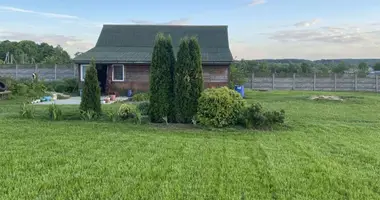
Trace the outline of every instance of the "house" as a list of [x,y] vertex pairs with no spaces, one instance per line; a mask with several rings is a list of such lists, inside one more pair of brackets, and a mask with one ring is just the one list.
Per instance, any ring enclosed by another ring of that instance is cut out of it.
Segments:
[[189,36],[197,36],[201,49],[203,72],[205,87],[213,87],[226,86],[228,83],[228,77],[229,67],[233,60],[229,45],[227,26],[205,26],[171,25],[104,25],[96,44],[92,49],[75,57],[74,60],[78,67],[80,81],[84,81],[86,67],[88,66],[92,58],[95,60],[98,73],[98,77],[102,92],[117,91],[122,94],[129,89],[136,91],[149,91],[149,70],[155,38],[158,32],[171,35],[175,55],[177,53],[181,37]]

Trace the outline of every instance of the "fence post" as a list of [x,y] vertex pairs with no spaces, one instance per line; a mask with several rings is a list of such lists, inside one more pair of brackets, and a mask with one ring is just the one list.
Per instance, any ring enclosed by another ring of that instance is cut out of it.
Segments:
[[275,73],[273,73],[272,76],[272,90],[276,89],[275,88]]
[[378,91],[378,75],[374,76],[376,77],[376,94]]
[[337,76],[335,72],[334,74],[334,90],[336,93],[337,81]]
[[316,73],[314,73],[313,82],[313,91],[317,90],[316,89]]
[[55,73],[54,80],[58,79],[57,78],[57,64],[55,64],[54,67]]
[[357,74],[355,72],[355,76],[354,79],[355,77],[354,86],[356,92],[357,90]]
[[16,68],[15,75],[15,79],[19,78],[18,77],[18,65],[16,63],[16,67],[14,68]]
[[38,68],[38,64],[35,64],[35,73],[37,73]]
[[254,87],[254,73],[252,73],[251,80],[251,88],[253,91]]
[[292,90],[295,90],[295,81],[296,75],[297,74],[293,73],[293,81]]

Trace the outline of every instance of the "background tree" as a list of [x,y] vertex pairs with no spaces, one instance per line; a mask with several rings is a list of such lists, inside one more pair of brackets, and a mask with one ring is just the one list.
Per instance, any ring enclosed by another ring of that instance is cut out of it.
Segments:
[[153,47],[152,61],[150,69],[150,105],[148,113],[151,121],[155,123],[162,122],[164,117],[169,117],[170,113],[170,108],[173,104],[171,102],[173,99],[172,90],[173,92],[173,83],[172,74],[174,62],[174,54],[171,49],[172,56],[170,53],[171,46],[171,42],[162,33],[158,33],[156,36],[154,48]]
[[367,63],[363,62],[361,62],[358,66],[358,68],[360,72],[364,72],[365,73],[369,71],[369,67]]
[[203,73],[202,67],[201,52],[200,47],[198,41],[196,37],[191,37],[188,42],[189,48],[190,63],[191,65],[189,70],[190,84],[191,89],[190,92],[191,99],[190,100],[189,111],[191,116],[195,116],[197,112],[198,102],[198,100],[204,88]]
[[175,67],[174,85],[175,91],[176,118],[177,122],[184,123],[190,123],[193,117],[192,113],[191,100],[191,85],[189,73],[192,65],[190,55],[189,46],[189,42],[188,38],[182,38],[180,42],[179,50],[177,54],[177,61]]
[[376,63],[373,67],[373,70],[376,71],[380,71],[380,62]]
[[96,67],[94,59],[92,59],[89,67],[86,71],[85,75],[85,79],[83,89],[81,101],[80,106],[80,110],[86,112],[91,111],[97,113],[95,114],[100,114],[101,112],[100,95],[100,90],[97,73]]
[[16,63],[23,64],[35,63],[58,64],[67,64],[72,63],[72,61],[69,54],[61,47],[59,45],[55,47],[46,43],[37,44],[36,42],[27,40],[16,42],[6,40],[1,42],[0,43],[0,59],[5,59],[7,53],[9,52],[10,55],[13,55],[13,58]]

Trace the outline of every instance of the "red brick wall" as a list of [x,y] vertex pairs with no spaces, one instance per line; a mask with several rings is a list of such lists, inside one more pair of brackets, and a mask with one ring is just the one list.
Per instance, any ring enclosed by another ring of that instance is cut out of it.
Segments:
[[[108,65],[107,76],[108,82],[107,86],[106,91],[113,92],[111,91],[116,91],[122,94],[127,92],[128,89],[132,89],[134,92],[143,91],[149,91],[149,65],[136,65],[128,64],[124,66],[124,82],[112,82],[112,65]],[[203,67],[204,83],[205,88],[217,87],[226,86],[228,85],[228,65],[223,66],[207,65]]]

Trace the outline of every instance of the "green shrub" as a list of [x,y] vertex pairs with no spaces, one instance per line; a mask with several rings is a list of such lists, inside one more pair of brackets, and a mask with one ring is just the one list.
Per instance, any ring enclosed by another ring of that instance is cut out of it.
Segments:
[[146,101],[147,102],[142,102],[137,105],[138,110],[139,110],[142,115],[148,115],[149,109],[149,107],[150,103]]
[[132,101],[137,101],[135,102],[144,101],[149,101],[149,93],[139,93],[132,96]]
[[54,86],[54,91],[60,93],[64,93],[66,89],[66,85],[62,82],[63,83],[59,83]]
[[192,62],[190,54],[189,41],[187,37],[181,39],[178,52],[177,53],[177,61],[175,66],[174,87],[174,94],[175,99],[174,103],[175,111],[176,121],[182,123],[191,123],[192,118],[195,113],[193,113],[191,87],[190,74],[190,70],[192,66]]
[[23,83],[16,83],[13,88],[12,90],[12,94],[19,96],[25,96],[27,94],[28,90],[28,85],[27,85]]
[[34,106],[31,105],[26,103],[22,103],[24,104],[22,105],[20,111],[20,115],[22,118],[26,118],[31,119],[35,117],[35,110]]
[[92,110],[83,111],[85,110],[80,110],[80,116],[82,120],[87,121],[91,121],[99,118],[99,114],[96,112]]
[[80,105],[80,110],[85,111],[83,112],[92,111],[99,115],[101,114],[100,91],[100,89],[98,81],[97,71],[95,67],[95,61],[93,60],[92,59],[90,67],[86,71],[84,84],[81,102]]
[[118,111],[118,115],[120,119],[124,120],[128,120],[131,119],[135,121],[133,122],[141,123],[141,114],[137,108],[137,106],[133,104],[122,104],[119,109]]
[[51,104],[48,109],[49,117],[52,120],[61,120],[62,118],[62,110],[55,104]]
[[242,118],[243,125],[247,128],[271,128],[273,125],[280,124],[284,123],[285,117],[285,112],[284,110],[280,110],[280,112],[274,111],[265,111],[262,106],[258,103],[256,103],[245,109],[243,113]]
[[118,119],[118,112],[112,111],[106,111],[106,113],[108,120],[112,122],[116,122]]
[[217,88],[207,89],[202,92],[198,104],[197,119],[201,125],[217,127],[219,128],[234,125],[238,123],[241,118],[241,114],[245,107],[246,103],[239,93],[226,87]]
[[150,79],[149,77],[150,85],[150,91],[149,102],[150,100],[149,117],[151,122],[156,123],[162,122],[162,118],[173,114],[171,111],[173,103],[174,96],[173,95],[173,75],[175,60],[174,54],[170,37],[165,37],[163,33],[158,33],[156,37],[154,46],[152,54],[152,58],[150,70]]

